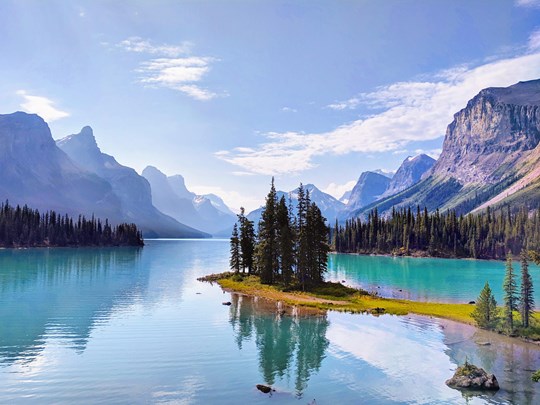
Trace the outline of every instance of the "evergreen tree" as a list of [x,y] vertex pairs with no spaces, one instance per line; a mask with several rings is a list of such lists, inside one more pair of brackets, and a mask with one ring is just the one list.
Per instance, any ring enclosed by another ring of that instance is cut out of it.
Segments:
[[496,301],[493,294],[488,282],[486,282],[484,287],[481,292],[476,302],[476,306],[471,315],[476,322],[478,326],[484,328],[489,329],[493,328],[496,324],[498,315],[498,311]]
[[297,278],[304,291],[305,289],[306,283],[309,283],[309,273],[310,257],[309,253],[310,247],[310,236],[308,226],[308,209],[310,205],[310,201],[309,192],[306,192],[301,182],[298,191],[297,220],[296,219],[297,227]]
[[520,311],[523,327],[528,328],[532,310],[533,310],[534,306],[533,283],[528,268],[528,261],[529,257],[526,251],[522,250],[520,255],[521,263],[521,278],[520,301]]
[[515,280],[515,277],[512,265],[512,258],[511,254],[507,254],[506,271],[504,280],[503,284],[504,300],[504,310],[505,326],[511,333],[514,329],[513,312],[517,310],[517,288]]
[[285,196],[282,196],[278,203],[276,215],[277,225],[277,234],[279,253],[278,252],[282,280],[285,285],[290,285],[292,281],[294,262],[294,231],[292,226],[290,213],[285,200]]
[[261,282],[265,284],[273,284],[275,275],[278,271],[279,267],[277,249],[278,248],[276,227],[277,223],[276,218],[277,198],[274,183],[274,178],[272,177],[271,188],[266,198],[266,203],[261,215],[261,221],[259,224],[259,234],[258,265]]
[[238,234],[238,227],[236,222],[233,227],[232,235],[230,239],[230,268],[237,273],[239,272],[241,265],[240,246],[240,242]]
[[245,215],[245,211],[243,207],[241,207],[240,212],[238,216],[238,221],[240,225],[240,232],[239,239],[240,243],[241,259],[241,267],[244,273],[247,268],[248,274],[251,274],[253,269],[254,254],[255,244],[255,234],[253,222],[248,219]]

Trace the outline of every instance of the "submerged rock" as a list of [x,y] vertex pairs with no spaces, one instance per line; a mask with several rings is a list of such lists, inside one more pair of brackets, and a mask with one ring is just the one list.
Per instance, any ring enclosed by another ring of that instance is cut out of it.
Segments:
[[271,392],[272,390],[273,389],[269,386],[261,384],[257,384],[256,387],[258,390],[266,394]]
[[499,390],[499,385],[497,379],[493,374],[489,374],[483,369],[466,362],[463,366],[458,367],[452,378],[446,381],[446,385],[452,388],[460,389],[483,390],[488,390],[492,391]]

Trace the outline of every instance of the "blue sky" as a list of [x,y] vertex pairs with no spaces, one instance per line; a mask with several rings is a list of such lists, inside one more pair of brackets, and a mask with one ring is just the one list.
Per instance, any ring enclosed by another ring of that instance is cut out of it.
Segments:
[[510,85],[518,81],[540,78],[540,0],[432,1],[159,1],[0,1],[0,114],[21,110],[39,113],[48,121],[54,137],[58,139],[90,125],[103,152],[116,156],[118,161],[139,171],[151,164],[168,174],[183,174],[190,189],[199,193],[216,192],[235,210],[242,204],[251,210],[263,201],[273,174],[279,189],[290,190],[300,183],[312,183],[338,197],[352,186],[362,171],[378,169],[395,170],[406,156],[426,152],[437,157],[451,116],[483,87]]

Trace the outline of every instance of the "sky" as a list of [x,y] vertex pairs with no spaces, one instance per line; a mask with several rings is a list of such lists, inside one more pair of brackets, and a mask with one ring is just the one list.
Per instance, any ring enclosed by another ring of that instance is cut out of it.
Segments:
[[0,114],[22,111],[40,114],[48,123],[55,139],[79,132],[83,126],[90,125],[101,150],[140,172],[149,164],[169,175],[182,174],[189,189],[200,194],[215,192],[236,212],[243,205],[248,211],[261,205],[274,175],[278,190],[291,190],[301,183],[311,183],[338,198],[353,187],[363,170],[395,171],[406,157],[426,153],[436,158],[440,154],[447,125],[470,98],[486,87],[498,87],[540,78],[540,0],[486,0],[282,1],[276,0],[152,1],[0,0]]

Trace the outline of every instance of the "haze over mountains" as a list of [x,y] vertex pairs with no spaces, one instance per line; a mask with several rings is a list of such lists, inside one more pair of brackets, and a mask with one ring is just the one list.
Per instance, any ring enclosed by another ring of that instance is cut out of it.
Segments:
[[[533,80],[508,87],[484,89],[456,114],[447,129],[441,155],[437,161],[424,154],[406,158],[393,176],[376,170],[361,173],[357,184],[339,200],[310,184],[304,186],[329,222],[365,215],[376,207],[382,215],[387,215],[393,207],[424,206],[430,211],[437,209],[455,209],[460,213],[482,210],[489,205],[496,207],[509,204],[514,208],[524,206],[531,210],[540,206],[540,80]],[[147,237],[208,237],[212,235],[227,236],[237,217],[217,195],[198,195],[188,190],[181,175],[168,176],[150,165],[140,175],[134,170],[118,163],[114,157],[101,152],[90,127],[84,127],[80,133],[68,136],[55,142],[46,123],[39,116],[18,112],[0,116],[0,162],[2,169],[0,180],[0,197],[14,204],[25,204],[41,210],[52,209],[72,215],[96,216],[109,219],[112,223],[135,222]],[[288,192],[278,191],[278,198],[284,196],[296,207],[297,189]],[[248,213],[248,217],[258,224],[261,208]]]
[[147,166],[141,174],[147,179],[151,186],[152,190],[152,200],[154,205],[163,212],[181,222],[214,235],[224,235],[226,229],[227,231],[226,236],[230,235],[228,229],[231,228],[236,220],[236,214],[232,213],[220,198],[214,195],[206,196],[199,196],[191,192],[186,188],[184,179],[181,175],[167,176],[156,168],[152,166]]

